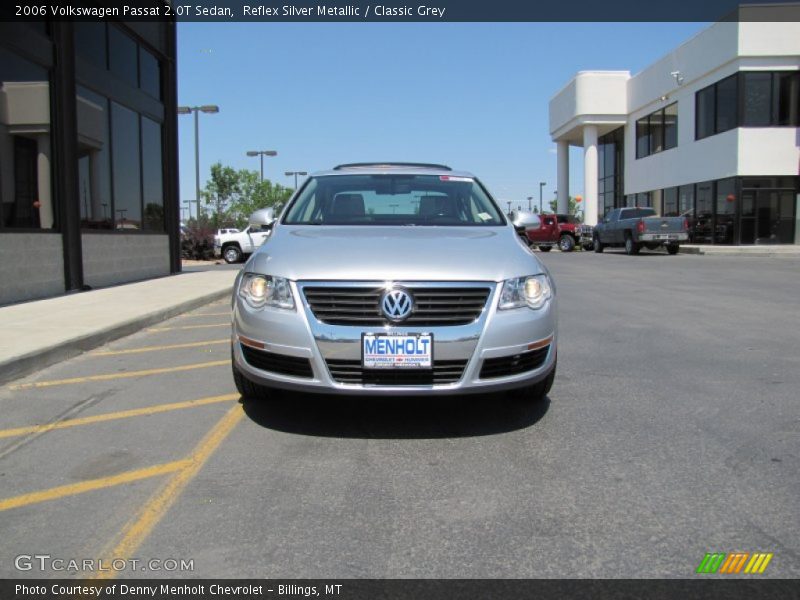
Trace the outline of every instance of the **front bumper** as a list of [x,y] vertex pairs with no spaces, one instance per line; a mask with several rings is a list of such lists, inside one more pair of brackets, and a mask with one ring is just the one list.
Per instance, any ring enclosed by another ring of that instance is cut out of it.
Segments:
[[[234,366],[249,380],[264,386],[315,393],[381,395],[406,395],[484,393],[530,386],[546,378],[554,368],[557,351],[556,297],[552,297],[543,308],[536,310],[526,308],[498,311],[496,307],[501,283],[482,284],[492,288],[483,311],[477,320],[466,325],[425,327],[328,325],[319,321],[311,311],[300,289],[305,285],[292,282],[292,289],[297,306],[295,310],[253,309],[236,296],[234,302],[232,340]],[[328,361],[361,361],[361,333],[432,333],[434,361],[466,361],[458,380],[443,384],[401,385],[366,383],[343,383],[332,376]],[[246,360],[242,345],[259,348],[268,353],[308,360],[310,364],[310,377],[302,377],[256,368]],[[531,369],[520,373],[494,377],[480,376],[485,359],[522,355],[537,350],[543,358]],[[305,282],[310,285],[320,282]]]

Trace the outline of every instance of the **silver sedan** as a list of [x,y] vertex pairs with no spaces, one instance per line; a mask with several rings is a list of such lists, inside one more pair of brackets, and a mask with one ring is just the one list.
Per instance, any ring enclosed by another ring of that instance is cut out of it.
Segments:
[[[273,388],[337,394],[457,394],[523,388],[533,401],[548,393],[555,375],[557,351],[556,288],[547,270],[522,241],[479,180],[469,173],[455,172],[442,165],[393,163],[344,165],[310,176],[286,206],[264,245],[251,256],[236,281],[233,296],[232,356],[234,380],[243,397],[263,397]],[[267,224],[271,217],[255,215],[256,224]]]

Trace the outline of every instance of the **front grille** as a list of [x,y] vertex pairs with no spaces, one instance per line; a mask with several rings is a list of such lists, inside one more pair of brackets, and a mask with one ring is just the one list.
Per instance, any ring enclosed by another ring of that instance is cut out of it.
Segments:
[[278,354],[252,348],[248,346],[241,345],[242,352],[247,363],[256,368],[262,370],[296,377],[313,378],[313,373],[310,361],[306,358]]
[[467,360],[435,360],[432,369],[363,369],[360,360],[327,359],[326,363],[333,379],[339,383],[383,385],[390,386],[444,384],[455,383],[460,379],[467,364]]
[[[414,308],[410,316],[399,324],[405,326],[433,326],[469,324],[479,318],[486,304],[490,291],[489,287],[425,287],[403,286],[414,296]],[[391,324],[380,311],[380,301],[384,288],[371,286],[355,287],[332,287],[310,286],[303,289],[306,300],[315,317],[321,322],[334,325],[377,326]]]
[[536,369],[544,363],[549,349],[549,345],[542,348],[508,356],[485,359],[480,372],[480,378],[483,379],[501,377],[515,375]]

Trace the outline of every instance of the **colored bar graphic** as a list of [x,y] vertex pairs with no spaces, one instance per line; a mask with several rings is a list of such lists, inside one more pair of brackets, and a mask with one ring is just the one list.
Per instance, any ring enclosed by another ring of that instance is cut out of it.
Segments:
[[773,557],[773,553],[754,553],[744,572],[754,574],[758,573],[759,574],[764,572],[767,566]]
[[695,573],[702,573],[711,574],[716,573],[726,557],[726,553],[706,553],[703,559],[697,569]]
[[738,573],[741,569],[749,556],[749,553],[730,553],[719,571],[719,572],[725,574]]

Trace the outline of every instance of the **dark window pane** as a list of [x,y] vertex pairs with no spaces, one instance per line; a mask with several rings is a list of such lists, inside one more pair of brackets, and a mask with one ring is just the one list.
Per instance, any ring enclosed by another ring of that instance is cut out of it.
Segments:
[[664,190],[663,195],[663,202],[664,206],[662,215],[666,216],[679,216],[678,205],[678,188],[672,187]]
[[685,185],[679,187],[679,215],[687,218],[690,235],[691,237],[694,225],[694,185]]
[[656,111],[650,115],[649,119],[650,147],[650,154],[662,151],[664,146],[664,132],[663,111]]
[[678,126],[678,106],[676,102],[664,108],[664,149],[669,149],[677,146]]
[[616,143],[612,141],[605,145],[604,150],[604,156],[605,172],[606,176],[615,175],[615,157]]
[[700,139],[714,134],[715,120],[714,115],[715,111],[714,86],[711,86],[696,93],[696,138]]
[[143,91],[156,98],[161,100],[161,69],[160,64],[157,58],[145,49],[140,47],[139,51],[140,63],[140,86]]
[[136,42],[116,27],[111,25],[109,28],[109,63],[110,69],[117,77],[133,86],[138,86],[137,47]]
[[749,72],[742,73],[743,85],[743,116],[742,125],[749,126],[764,127],[770,125],[772,80],[771,73]]
[[709,243],[712,241],[713,199],[712,193],[713,189],[713,182],[705,182],[697,184],[696,188],[696,207],[695,220],[693,230],[693,241],[700,243]]
[[606,144],[601,142],[598,146],[598,178],[601,179],[606,176],[605,167],[605,150]]
[[50,84],[47,70],[0,47],[0,225],[7,228],[35,228],[50,229],[54,227],[56,214],[51,184],[50,101]]
[[141,229],[141,177],[139,138],[139,117],[137,113],[111,102],[112,130],[113,187],[114,195],[114,213],[113,217],[116,229],[124,230]]
[[162,130],[160,124],[142,116],[141,122],[143,202],[144,206],[144,229],[160,231],[164,231],[164,213],[162,163]]
[[110,229],[113,224],[113,207],[111,201],[109,129],[108,99],[78,85],[77,91],[78,163],[81,227],[95,229]]
[[716,216],[715,239],[715,243],[730,244],[734,243],[735,237],[736,209],[736,183],[734,178],[723,179],[716,182]]
[[648,117],[640,118],[636,123],[636,158],[646,157],[649,153],[649,149],[650,145]]
[[102,22],[88,22],[74,21],[74,28],[75,50],[77,55],[97,66],[103,69],[107,69],[106,24]]
[[731,76],[721,81],[716,84],[716,133],[724,132],[737,126],[737,76]]
[[773,96],[774,110],[773,115],[776,125],[785,126],[796,126],[800,125],[800,118],[798,114],[800,111],[800,73],[794,72],[790,73],[780,72],[774,74],[774,91]]

